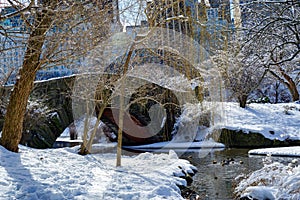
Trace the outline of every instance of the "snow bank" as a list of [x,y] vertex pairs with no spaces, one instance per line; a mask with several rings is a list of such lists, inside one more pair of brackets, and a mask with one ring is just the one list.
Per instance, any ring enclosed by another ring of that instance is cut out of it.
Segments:
[[272,160],[270,156],[279,156],[300,157],[300,147],[282,147],[278,148],[274,148],[254,149],[247,152],[251,155],[268,155],[268,157],[264,158],[265,166],[261,169],[254,172],[248,176],[243,175],[236,178],[236,180],[240,179],[244,179],[238,185],[235,190],[236,194],[241,197],[249,197],[257,199],[287,199],[296,200],[300,199],[300,166],[298,166],[298,159],[294,159],[286,165],[278,162],[272,163]]
[[263,104],[253,103],[249,104],[246,108],[239,107],[237,103],[228,102],[226,103],[220,103],[219,107],[220,106],[224,112],[223,117],[222,124],[218,124],[219,128],[224,128],[232,130],[242,130],[247,133],[250,132],[254,132],[263,134],[267,138],[272,139],[277,139],[282,141],[287,139],[296,140],[300,140],[300,104],[294,103],[267,104]]
[[104,199],[108,200],[125,199],[183,199],[180,194],[180,189],[175,185],[186,185],[186,180],[173,175],[182,173],[182,169],[189,171],[194,169],[192,165],[187,161],[178,158],[175,152],[171,151],[167,154],[158,154],[144,153],[134,157],[123,156],[122,161],[123,167],[115,167],[116,154],[97,154],[81,156],[76,153],[78,147],[70,148],[39,150],[20,146],[20,153],[16,154],[8,151],[0,146],[0,199],[26,199],[30,200],[39,199]]
[[[240,197],[249,197],[252,199],[267,199],[271,200],[278,199],[300,200],[300,166],[297,166],[297,162],[298,161],[294,160],[294,166],[289,165],[285,165],[278,162],[266,165],[263,168],[252,173],[245,179],[241,181],[238,185],[235,190],[235,194]],[[235,179],[246,178],[244,177],[238,177]]]
[[248,154],[251,155],[262,155],[279,156],[297,157],[300,157],[300,146],[296,146],[292,147],[287,147],[273,148],[255,149],[249,151]]

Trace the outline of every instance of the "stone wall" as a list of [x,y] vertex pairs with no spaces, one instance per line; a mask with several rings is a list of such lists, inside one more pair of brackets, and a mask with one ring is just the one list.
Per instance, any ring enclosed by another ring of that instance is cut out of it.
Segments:
[[[56,139],[63,131],[69,124],[73,122],[72,107],[71,97],[72,89],[76,76],[64,77],[66,78],[53,79],[45,81],[39,81],[34,84],[34,88],[30,96],[30,101],[39,103],[36,105],[30,106],[25,116],[24,127],[23,136],[22,134],[21,144],[37,148],[48,148],[52,146]],[[12,86],[7,86],[0,91],[3,97],[3,100],[8,100]],[[2,129],[4,120],[4,116],[2,114],[0,117],[0,129]],[[44,110],[41,112],[39,111]]]
[[300,145],[300,141],[288,140],[283,141],[277,140],[272,140],[264,137],[263,134],[250,132],[251,133],[245,133],[241,130],[235,130],[223,129],[219,131],[214,132],[212,136],[215,141],[225,144],[225,146],[231,148],[231,147],[236,148],[251,148],[272,147],[276,147],[287,146]]

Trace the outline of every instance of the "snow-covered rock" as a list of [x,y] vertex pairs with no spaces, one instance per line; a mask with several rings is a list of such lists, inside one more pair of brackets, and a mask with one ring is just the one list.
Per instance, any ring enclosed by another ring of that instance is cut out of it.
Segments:
[[276,139],[282,141],[287,139],[294,140],[300,140],[300,104],[292,103],[268,104],[264,104],[252,103],[248,105],[244,108],[239,107],[237,103],[226,102],[219,104],[224,112],[222,116],[222,123],[218,124],[219,128],[225,128],[231,130],[241,130],[246,133],[248,132],[259,133],[263,135],[264,137],[272,140]]
[[[294,165],[293,167],[276,162],[269,164],[265,165],[262,169],[255,171],[248,176],[240,182],[235,189],[235,194],[239,197],[245,197],[262,200],[267,199],[272,200],[277,199],[300,200],[300,166]],[[239,179],[242,177],[238,177]]]
[[288,147],[272,148],[254,149],[250,150],[248,153],[248,154],[253,155],[262,155],[279,156],[283,156],[296,157],[300,157],[300,146],[296,146],[292,147]]

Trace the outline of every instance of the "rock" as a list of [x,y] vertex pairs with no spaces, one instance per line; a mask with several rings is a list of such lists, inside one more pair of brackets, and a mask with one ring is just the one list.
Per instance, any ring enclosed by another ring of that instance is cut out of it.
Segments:
[[189,167],[193,170],[193,171],[195,175],[198,171],[197,167],[196,167],[193,165]]
[[293,167],[293,168],[298,166],[298,159],[293,159],[288,165],[289,167]]
[[193,200],[200,200],[200,196],[198,195],[196,191],[192,190],[191,188],[185,187],[183,188],[181,188],[181,195],[184,199]]
[[[56,139],[71,122],[73,122],[71,95],[71,90],[75,80],[75,76],[71,76],[58,79],[52,79],[47,81],[35,82],[33,91],[31,93],[30,97],[30,101],[34,102],[38,102],[38,105],[34,105],[31,109],[28,107],[24,120],[22,137],[20,143],[26,146],[37,148],[51,148]],[[10,94],[11,86],[5,86],[4,91],[5,96],[4,98],[8,99]],[[46,113],[40,112],[36,112],[44,108]],[[2,129],[2,125],[1,121],[5,119],[0,119],[0,130]]]
[[296,164],[298,163],[298,159],[293,159],[291,162],[291,163]]
[[262,134],[258,133],[248,132],[250,133],[245,133],[241,130],[237,130],[221,129],[221,131],[216,131],[212,134],[212,138],[217,142],[223,143],[226,147],[233,148],[251,148],[272,147],[276,147],[287,146],[300,145],[300,141],[298,140],[287,140],[283,141],[277,140],[272,140],[264,137]]

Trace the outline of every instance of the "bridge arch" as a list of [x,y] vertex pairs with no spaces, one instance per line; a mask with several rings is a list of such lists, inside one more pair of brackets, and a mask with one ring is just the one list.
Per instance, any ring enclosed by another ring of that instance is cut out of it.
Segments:
[[[174,126],[181,113],[182,107],[186,100],[187,96],[194,98],[187,101],[203,101],[203,79],[198,69],[188,60],[176,52],[166,48],[142,48],[135,49],[123,55],[118,57],[104,69],[105,78],[107,85],[103,84],[103,80],[97,87],[96,98],[98,102],[103,102],[102,95],[98,94],[107,94],[112,95],[118,86],[118,81],[126,75],[130,77],[130,81],[139,81],[143,82],[139,87],[135,87],[129,98],[128,116],[123,117],[125,120],[123,134],[123,140],[124,144],[141,144],[171,140],[172,135],[176,133]],[[145,69],[145,73],[151,73],[151,66],[155,68],[160,67],[159,71],[169,73],[168,76],[172,77],[172,74],[176,76],[181,75],[187,80],[185,87],[179,89],[166,84],[161,84],[160,80],[157,80],[141,75]],[[149,133],[147,128],[144,133],[139,127],[147,126],[152,121],[149,113],[151,108],[155,104],[162,106],[165,111],[164,115],[158,123],[161,127],[157,134]],[[112,106],[112,102],[108,102],[108,106],[104,110],[100,119],[116,133],[118,129],[118,123],[116,117],[113,116],[113,112],[120,112]],[[101,105],[97,104],[95,108],[97,116],[101,113],[100,109]],[[129,57],[130,62],[127,70],[125,73],[124,66]],[[195,87],[192,84],[193,80],[197,82]],[[129,130],[140,132],[138,133],[130,133]],[[132,128],[132,121],[137,128]],[[130,72],[137,71],[140,75]],[[111,99],[111,96],[105,98]]]

